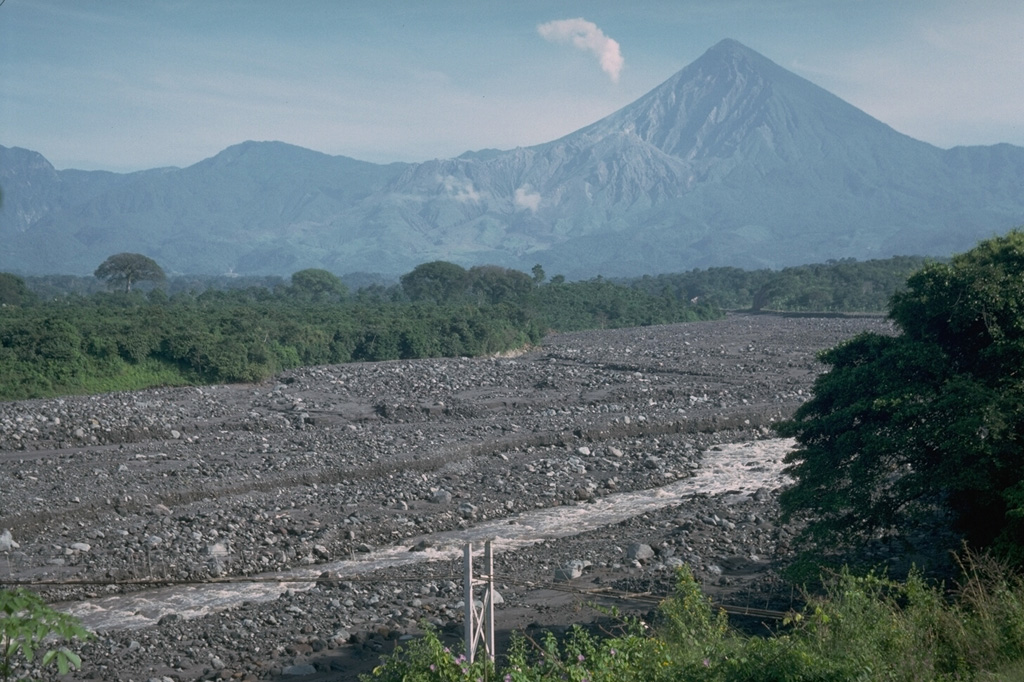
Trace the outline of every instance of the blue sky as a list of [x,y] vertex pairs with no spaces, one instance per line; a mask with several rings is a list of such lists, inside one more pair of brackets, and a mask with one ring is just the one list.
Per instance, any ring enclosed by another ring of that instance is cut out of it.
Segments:
[[375,162],[412,161],[451,157],[472,149],[526,146],[555,139],[606,116],[651,90],[723,38],[734,38],[906,134],[942,147],[1007,142],[1024,146],[1024,1],[1008,0],[668,0],[609,1],[487,0],[5,0],[0,7],[0,144],[38,150],[58,168],[130,170],[190,165],[244,140],[279,140],[321,151]]

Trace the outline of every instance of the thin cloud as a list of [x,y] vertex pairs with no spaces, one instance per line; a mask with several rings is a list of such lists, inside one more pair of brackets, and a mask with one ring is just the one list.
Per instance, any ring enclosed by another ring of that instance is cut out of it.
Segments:
[[537,192],[532,190],[531,185],[525,185],[515,190],[514,197],[514,203],[517,208],[530,211],[534,213],[538,210],[541,200],[541,195]]
[[441,180],[446,191],[456,200],[463,203],[470,202],[478,203],[482,198],[470,180],[457,178],[451,175],[447,175]]
[[1024,102],[1016,94],[1024,90],[1024,53],[1019,48],[1019,28],[1024,20],[1024,4],[991,2],[983,13],[968,3],[936,3],[934,11],[916,13],[904,24],[893,29],[890,42],[847,49],[834,49],[793,64],[791,68],[901,132],[943,148],[968,144],[1020,143],[1024,108]]
[[570,44],[579,49],[590,52],[597,56],[602,70],[606,72],[612,81],[617,83],[624,63],[618,42],[606,36],[600,28],[593,23],[582,18],[551,21],[538,26],[538,33],[548,42]]

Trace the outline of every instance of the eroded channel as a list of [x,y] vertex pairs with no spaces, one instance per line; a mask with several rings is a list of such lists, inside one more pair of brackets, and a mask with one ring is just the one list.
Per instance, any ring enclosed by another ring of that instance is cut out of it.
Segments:
[[[309,590],[324,571],[343,579],[383,569],[423,562],[452,560],[462,554],[465,543],[492,540],[495,553],[512,550],[549,539],[562,538],[600,528],[701,495],[726,495],[738,501],[763,488],[773,489],[785,483],[783,458],[793,445],[790,439],[772,439],[716,446],[705,453],[696,475],[653,489],[612,494],[584,504],[546,508],[479,523],[468,528],[406,539],[402,544],[386,547],[349,559],[227,582],[154,588],[126,595],[110,596],[61,605],[62,609],[80,618],[85,626],[96,631],[140,629],[155,624],[169,613],[184,618],[195,618],[250,602],[273,601],[286,590]],[[412,552],[409,548],[425,538],[431,544],[425,551]]]

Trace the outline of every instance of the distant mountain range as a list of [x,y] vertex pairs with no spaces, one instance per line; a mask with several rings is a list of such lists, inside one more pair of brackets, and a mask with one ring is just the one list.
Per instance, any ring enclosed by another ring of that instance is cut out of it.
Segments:
[[244,142],[187,168],[163,168],[125,174],[55,169],[40,153],[0,146],[0,270],[22,274],[89,274],[109,255],[123,251],[144,253],[173,274],[286,274],[318,266],[339,274],[359,271],[401,275],[424,261],[447,260],[465,265],[492,263],[527,270],[535,264],[570,277],[629,276],[725,265],[747,268],[778,267],[852,257],[864,259],[913,254],[947,256],[1024,223],[1024,148],[1004,144],[943,150],[904,135],[733,40],[724,40],[647,95],[604,119],[557,140],[532,147],[468,152],[455,159],[381,165],[311,151],[279,142]]

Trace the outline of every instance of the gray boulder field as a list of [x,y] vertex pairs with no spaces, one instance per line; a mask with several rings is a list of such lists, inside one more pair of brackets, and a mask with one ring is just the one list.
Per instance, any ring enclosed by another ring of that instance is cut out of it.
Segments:
[[61,679],[353,679],[429,622],[457,647],[463,615],[462,544],[494,538],[499,641],[515,630],[553,629],[605,617],[585,605],[603,604],[644,615],[672,588],[676,566],[688,564],[713,598],[726,603],[787,608],[791,594],[775,574],[775,562],[791,550],[792,532],[778,526],[774,491],[782,484],[780,444],[769,428],[805,400],[821,368],[815,353],[865,330],[888,331],[888,322],[877,318],[833,319],[734,315],[716,322],[554,335],[535,348],[503,357],[409,361],[307,368],[290,371],[262,384],[169,389],[0,404],[0,530],[0,580],[44,582],[43,595],[101,632],[82,648],[83,670]]

